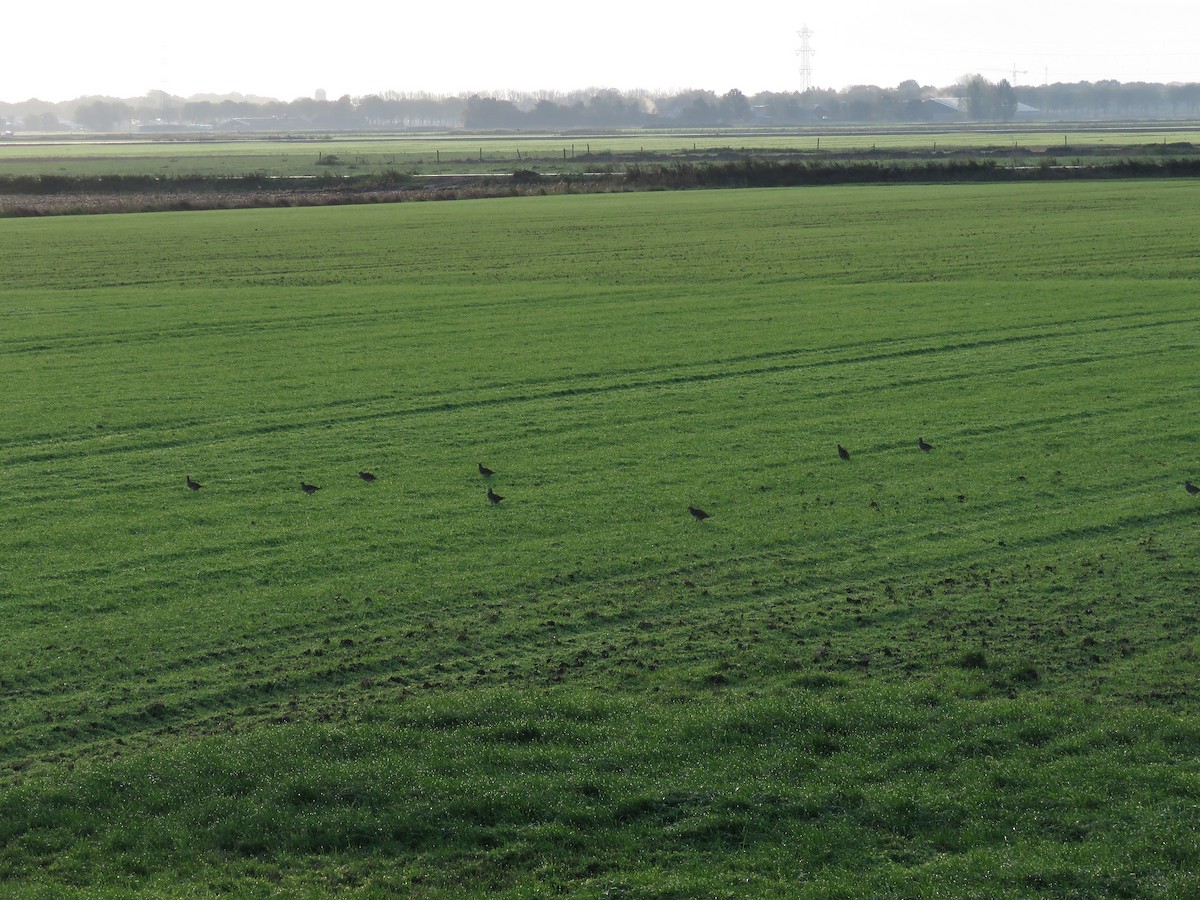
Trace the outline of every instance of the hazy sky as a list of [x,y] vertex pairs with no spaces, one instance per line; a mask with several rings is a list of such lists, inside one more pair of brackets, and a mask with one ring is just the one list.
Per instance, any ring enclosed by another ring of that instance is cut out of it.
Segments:
[[36,1],[10,4],[3,17],[4,46],[0,56],[0,101],[63,100],[91,94],[138,97],[155,88],[179,95],[235,92],[291,100],[324,87],[330,99],[392,90],[443,93],[607,87],[627,89],[794,90],[800,86],[799,28],[811,28],[813,86],[839,88],[857,83],[891,87],[908,78],[936,86],[952,85],[963,74],[977,72],[992,80],[1015,75],[1017,84],[1113,78],[1120,81],[1200,81],[1200,1],[1164,0],[1141,4],[1103,0],[1050,0],[986,3],[967,0],[901,3],[896,0],[816,0],[812,3],[744,0],[707,10],[704,4],[614,0],[594,4],[457,2],[412,4],[371,0],[315,6],[253,0],[208,0],[203,4],[166,4],[158,0],[117,0],[80,6]]

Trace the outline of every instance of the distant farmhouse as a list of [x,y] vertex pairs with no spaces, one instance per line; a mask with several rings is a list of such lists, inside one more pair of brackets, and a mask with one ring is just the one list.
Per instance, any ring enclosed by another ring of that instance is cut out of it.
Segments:
[[231,119],[219,124],[215,130],[222,132],[250,132],[254,133],[269,132],[287,132],[308,130],[313,127],[311,121],[298,117],[276,116],[266,117],[246,117]]
[[135,129],[140,133],[157,133],[172,134],[184,132],[212,132],[211,126],[198,124],[158,121],[138,123]]
[[[933,97],[922,100],[922,110],[926,118],[931,121],[948,122],[961,120],[965,114],[966,98],[948,97]],[[1040,118],[1040,110],[1018,100],[1013,119],[1017,121]]]
[[174,133],[192,131],[198,131],[226,133],[254,133],[289,132],[310,130],[313,124],[307,119],[299,117],[277,116],[266,116],[262,117],[245,117],[230,119],[216,125],[158,121],[140,124],[137,129],[141,132],[169,132]]

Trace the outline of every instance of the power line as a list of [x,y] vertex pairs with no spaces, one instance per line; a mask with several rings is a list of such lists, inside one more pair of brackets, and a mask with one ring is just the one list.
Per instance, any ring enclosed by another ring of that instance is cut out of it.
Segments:
[[811,57],[815,51],[811,48],[810,39],[814,33],[805,25],[797,33],[801,40],[801,44],[796,53],[801,57],[800,71],[802,91],[806,92],[812,88],[812,68]]

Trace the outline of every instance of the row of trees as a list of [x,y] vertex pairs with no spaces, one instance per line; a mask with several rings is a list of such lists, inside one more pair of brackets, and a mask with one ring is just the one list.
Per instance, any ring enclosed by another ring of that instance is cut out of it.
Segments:
[[474,129],[515,128],[560,129],[583,127],[642,127],[665,123],[692,125],[730,125],[751,123],[759,116],[749,99],[736,88],[719,97],[710,91],[687,91],[673,95],[657,96],[642,92],[624,94],[611,88],[587,94],[577,94],[561,97],[541,96],[536,99],[518,96],[507,98],[472,96],[467,98],[463,113],[463,126]]
[[1040,118],[1055,120],[1120,119],[1190,117],[1200,116],[1200,83],[1166,85],[1109,81],[1012,87],[1006,80],[995,83],[973,74],[951,87],[938,89],[909,80],[891,89],[862,84],[838,90],[815,89],[804,92],[761,92],[748,97],[737,89],[721,94],[700,89],[666,94],[606,89],[566,92],[502,92],[468,97],[389,92],[355,98],[345,96],[329,101],[301,98],[290,102],[238,98],[185,100],[156,91],[136,100],[91,97],[56,105],[33,100],[20,104],[0,104],[0,116],[8,127],[19,120],[24,130],[52,130],[74,124],[91,131],[125,131],[139,124],[160,123],[219,128],[241,119],[252,119],[261,127],[272,120],[280,130],[330,130],[415,128],[550,129],[769,124],[922,122],[933,116],[925,100],[936,95],[960,98],[959,117],[971,121],[1010,121],[1017,113],[1018,101],[1034,108]]
[[1196,118],[1200,113],[1200,83],[1172,84],[1123,83],[1112,81],[1013,87],[1006,79],[994,83],[979,75],[968,75],[949,88],[934,88],[909,80],[892,89],[863,84],[838,90],[815,89],[804,92],[761,92],[748,97],[736,89],[719,96],[712,91],[692,90],[666,95],[601,91],[563,97],[515,95],[466,98],[461,123],[468,128],[647,127],[662,125],[807,124],[817,122],[864,123],[916,123],[942,118],[945,110],[932,110],[925,101],[933,97],[959,98],[959,119],[978,122],[1005,122],[1014,120],[1022,103],[1039,119],[1059,120]]
[[992,121],[1008,122],[1013,120],[1019,107],[1015,91],[1007,80],[1002,80],[997,84],[992,84],[981,76],[975,75],[965,80],[959,97],[964,103],[963,113],[972,120],[981,122]]
[[1193,82],[1167,85],[1159,83],[1133,82],[1122,83],[1114,80],[1096,82],[1060,83],[1018,89],[1022,100],[1038,108],[1045,117],[1054,119],[1071,118],[1089,119],[1194,118],[1200,114],[1200,83]]

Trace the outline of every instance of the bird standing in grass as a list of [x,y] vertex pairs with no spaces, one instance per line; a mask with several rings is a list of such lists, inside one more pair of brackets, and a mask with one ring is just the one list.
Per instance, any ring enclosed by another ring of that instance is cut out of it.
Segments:
[[203,486],[198,482],[192,479],[189,474],[186,478],[186,483],[188,488],[194,491],[199,491]]
[[376,480],[376,476],[372,473],[368,471],[359,471],[358,476],[363,480],[367,482],[372,482]]
[[478,463],[478,470],[480,475],[484,477],[490,477],[495,474],[494,471],[487,467],[485,467],[482,463]]
[[1195,485],[1189,480],[1185,482],[1185,488],[1189,494],[1195,495],[1196,494],[1200,494],[1200,486]]
[[850,455],[848,451],[844,446],[838,443],[837,447],[839,456],[842,460],[850,460]]
[[311,495],[320,489],[318,486],[310,484],[302,480],[300,483],[302,490],[307,494]]
[[492,505],[498,505],[504,498],[493,491],[490,486],[487,490],[487,498]]
[[924,441],[923,437],[918,437],[918,445],[920,449],[925,452],[929,452],[933,449],[933,445],[931,445]]
[[703,510],[699,508],[689,505],[688,510],[689,512],[696,521],[703,521],[711,516]]

